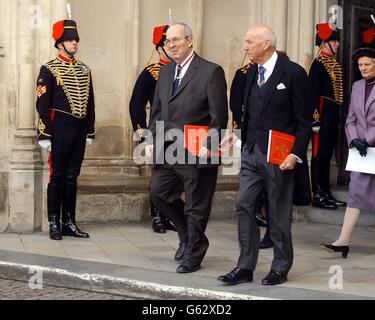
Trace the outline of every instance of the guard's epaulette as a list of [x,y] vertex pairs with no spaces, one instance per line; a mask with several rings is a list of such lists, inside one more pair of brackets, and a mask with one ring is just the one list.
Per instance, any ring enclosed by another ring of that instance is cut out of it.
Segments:
[[146,69],[156,81],[158,80],[160,72],[161,66],[159,63],[154,63],[156,64],[152,64],[146,67]]
[[240,70],[243,74],[247,74],[248,71],[251,65],[252,64],[247,64],[247,65],[241,68],[240,69]]
[[343,102],[343,80],[342,69],[335,57],[330,57],[320,53],[317,57],[316,60],[320,62],[323,65],[331,79],[334,91],[334,98],[337,104],[341,105]]

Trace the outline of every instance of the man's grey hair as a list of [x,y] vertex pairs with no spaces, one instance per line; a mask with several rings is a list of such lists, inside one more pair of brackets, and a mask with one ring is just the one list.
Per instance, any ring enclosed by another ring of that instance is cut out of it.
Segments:
[[188,24],[181,22],[175,22],[177,23],[173,23],[172,26],[179,25],[183,26],[184,28],[184,33],[185,37],[189,37],[193,38],[193,33],[191,28]]
[[270,41],[272,47],[275,49],[277,48],[277,39],[275,34],[271,29],[267,30],[265,29],[261,34],[260,36],[261,40],[266,41]]

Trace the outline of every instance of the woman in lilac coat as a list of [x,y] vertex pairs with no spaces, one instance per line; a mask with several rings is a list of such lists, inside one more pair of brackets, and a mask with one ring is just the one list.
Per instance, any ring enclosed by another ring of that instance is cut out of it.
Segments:
[[[353,54],[353,61],[358,64],[363,79],[354,83],[353,86],[349,111],[346,123],[346,132],[348,143],[350,148],[356,148],[362,157],[367,156],[367,147],[375,147],[375,44],[362,44]],[[349,250],[349,243],[351,236],[360,214],[361,209],[366,209],[375,210],[375,175],[355,172],[352,172],[349,188],[348,203],[343,225],[339,239],[331,244],[322,244],[322,246],[332,252],[341,252],[343,259],[347,257]]]

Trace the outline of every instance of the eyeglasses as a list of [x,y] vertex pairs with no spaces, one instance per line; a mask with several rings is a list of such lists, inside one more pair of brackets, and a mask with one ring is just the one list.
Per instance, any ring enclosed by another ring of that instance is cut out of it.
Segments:
[[183,40],[188,39],[186,38],[190,38],[188,37],[181,38],[177,37],[175,38],[171,39],[173,40],[168,39],[164,41],[164,45],[167,46],[172,45],[170,44],[175,45]]

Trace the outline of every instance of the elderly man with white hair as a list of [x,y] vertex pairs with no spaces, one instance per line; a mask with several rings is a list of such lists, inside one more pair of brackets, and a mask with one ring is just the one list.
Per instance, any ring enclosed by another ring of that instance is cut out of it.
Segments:
[[[237,266],[234,270],[218,278],[225,284],[232,285],[244,282],[252,282],[258,258],[260,237],[259,230],[255,220],[255,203],[260,193],[265,190],[269,207],[269,220],[270,234],[274,247],[274,257],[270,272],[262,281],[262,285],[277,285],[286,281],[293,262],[293,248],[291,230],[293,197],[294,179],[294,171],[296,164],[306,158],[306,154],[311,134],[312,126],[311,120],[312,110],[309,97],[307,74],[301,66],[279,56],[276,51],[276,37],[272,29],[264,25],[260,25],[248,29],[245,40],[245,50],[253,64],[248,72],[245,91],[244,114],[242,136],[242,151],[241,168],[236,206],[240,247],[240,255]],[[291,152],[280,165],[269,164],[267,160],[268,143],[270,130],[275,130],[287,134],[295,136],[295,142]],[[222,143],[223,147],[231,146],[237,139],[230,139]]]

